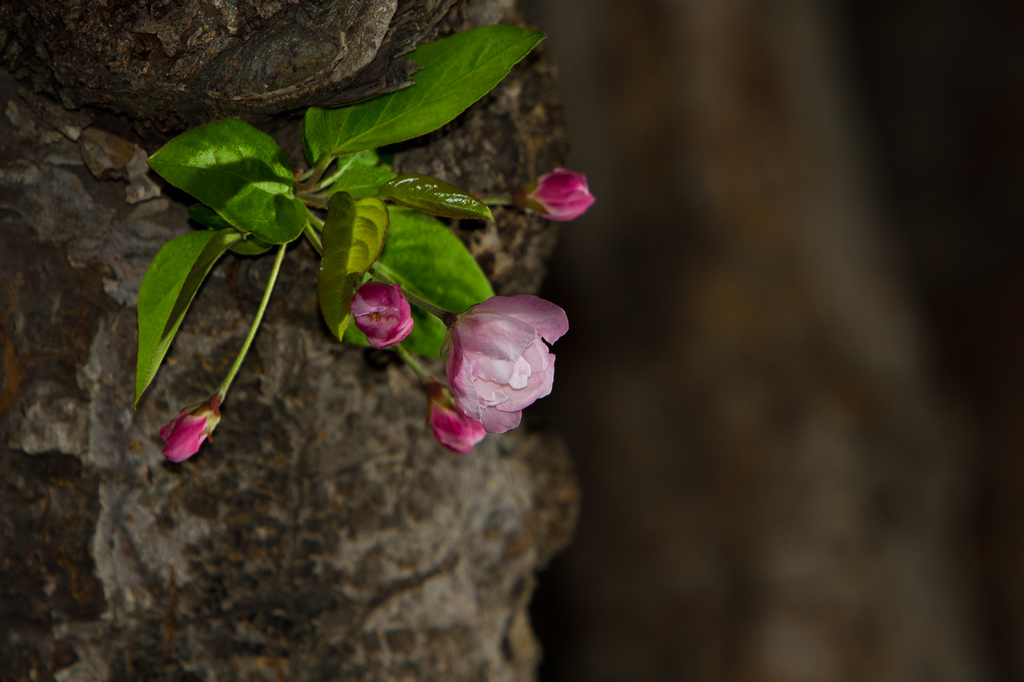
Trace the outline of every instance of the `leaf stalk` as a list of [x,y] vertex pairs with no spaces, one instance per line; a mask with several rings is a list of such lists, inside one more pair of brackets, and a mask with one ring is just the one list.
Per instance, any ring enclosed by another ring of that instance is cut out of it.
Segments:
[[223,402],[232,383],[241,366],[254,339],[270,300],[284,257],[288,244],[282,244],[279,248],[260,304],[248,334],[233,364],[224,380],[218,389],[216,394]]

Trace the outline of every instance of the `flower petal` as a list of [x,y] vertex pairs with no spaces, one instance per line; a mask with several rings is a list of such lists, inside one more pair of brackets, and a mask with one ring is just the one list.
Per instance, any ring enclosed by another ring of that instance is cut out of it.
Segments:
[[468,417],[457,410],[448,409],[432,401],[430,405],[430,420],[433,433],[440,444],[450,451],[459,454],[466,454],[472,451],[473,447],[486,436],[486,431],[479,422]]
[[520,424],[522,415],[521,411],[513,412],[502,412],[494,408],[490,408],[483,411],[482,417],[480,421],[486,431],[490,433],[503,433],[511,429],[515,428]]
[[523,349],[537,338],[537,332],[533,326],[527,322],[521,321],[511,316],[481,312],[478,305],[473,313],[457,320],[454,326],[460,329],[464,352],[478,354],[506,361],[513,361],[521,355]]
[[553,387],[554,367],[554,355],[548,355],[546,359],[547,365],[545,370],[532,373],[526,385],[523,389],[505,389],[506,400],[495,404],[495,409],[508,412],[523,410],[537,400],[550,394]]
[[533,295],[524,294],[511,297],[495,296],[479,304],[473,309],[475,313],[491,313],[513,317],[531,327],[549,343],[553,343],[568,331],[568,321],[565,311],[555,304]]
[[474,382],[474,378],[470,367],[466,360],[461,348],[459,331],[453,327],[449,336],[450,342],[449,355],[446,367],[446,373],[450,389],[459,408],[469,417],[480,421],[480,400]]
[[474,381],[474,387],[477,393],[479,402],[481,409],[485,409],[502,403],[508,400],[509,396],[509,389],[507,384],[478,379]]
[[532,200],[542,207],[544,217],[556,221],[571,221],[586,212],[595,200],[588,187],[586,175],[563,168],[556,168],[555,170],[538,178],[531,195]]
[[471,367],[474,378],[502,383],[507,383],[511,378],[513,374],[516,360],[497,359],[475,353],[465,353],[466,360]]
[[162,453],[167,459],[173,462],[181,462],[196,453],[206,438],[206,418],[197,418],[186,414],[181,415],[169,424],[170,430],[165,433],[165,429],[161,429],[160,436],[164,439],[165,443]]
[[532,373],[532,369],[529,362],[521,356],[517,359],[513,365],[513,371],[507,382],[511,389],[516,390],[525,388]]
[[169,423],[160,428],[158,433],[160,438],[166,443],[171,436],[172,433],[180,421],[188,415],[189,410],[186,409],[173,418]]

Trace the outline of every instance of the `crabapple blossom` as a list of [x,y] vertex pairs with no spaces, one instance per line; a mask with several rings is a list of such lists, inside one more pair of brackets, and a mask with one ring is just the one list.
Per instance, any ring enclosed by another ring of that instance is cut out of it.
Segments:
[[484,438],[487,432],[481,423],[462,413],[455,403],[451,391],[437,381],[431,380],[425,385],[429,398],[429,422],[434,435],[440,444],[450,451],[457,454],[467,454],[472,451],[473,447]]
[[414,322],[411,316],[410,306],[402,292],[400,284],[388,285],[372,281],[366,283],[354,293],[351,303],[351,313],[356,326],[365,334],[370,345],[379,349],[395,345],[407,337],[413,328]]
[[530,209],[551,220],[561,222],[570,221],[582,215],[594,202],[595,198],[590,192],[585,174],[562,168],[557,168],[549,173],[542,175],[534,182],[514,194],[513,201],[521,207]]
[[495,296],[456,316],[450,327],[446,343],[448,355],[446,369],[448,382],[457,405],[465,415],[480,422],[489,433],[502,433],[517,426],[521,420],[521,411],[536,400],[549,394],[552,388],[555,356],[550,353],[545,342],[553,343],[568,330],[567,315],[558,305],[531,295],[519,295],[514,297]]
[[197,452],[202,444],[213,432],[220,420],[220,411],[221,397],[216,394],[200,405],[184,409],[158,432],[165,445],[161,453],[170,461],[177,463],[189,458]]

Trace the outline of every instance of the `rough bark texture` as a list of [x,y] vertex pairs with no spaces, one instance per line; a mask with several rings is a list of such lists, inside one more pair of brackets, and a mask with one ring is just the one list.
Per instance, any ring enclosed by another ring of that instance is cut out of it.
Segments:
[[302,108],[345,104],[408,83],[407,61],[393,58],[415,47],[457,0],[188,0],[184,2],[117,0],[98,2],[91,0],[14,0],[0,6],[0,53],[14,75],[31,81],[33,89],[59,99],[68,108],[98,104],[132,116],[148,125],[166,128],[194,125],[227,115],[254,121]]
[[[227,402],[214,442],[182,466],[163,463],[157,429],[183,407],[207,398],[235,356],[258,302],[270,260],[228,256],[206,282],[154,384],[133,413],[136,322],[134,299],[143,274],[162,242],[189,229],[184,204],[159,196],[137,164],[141,154],[127,120],[96,112],[58,112],[3,74],[0,83],[0,341],[0,680],[531,680],[539,653],[526,613],[536,573],[567,540],[575,520],[577,492],[567,451],[558,437],[526,428],[485,440],[472,456],[456,457],[441,449],[425,426],[426,400],[410,371],[383,355],[333,343],[319,317],[315,296],[316,260],[305,246],[290,252],[263,327]],[[400,167],[431,172],[483,194],[562,163],[566,148],[549,64],[535,55],[465,116],[398,155]],[[550,223],[499,210],[496,224],[455,224],[502,294],[536,290],[555,239]],[[478,1],[444,16],[444,29],[519,19],[508,3]],[[280,124],[274,131],[298,163],[297,123]],[[116,106],[116,89],[97,82],[80,90]],[[69,77],[57,67],[51,81]],[[147,116],[146,102],[132,116]]]

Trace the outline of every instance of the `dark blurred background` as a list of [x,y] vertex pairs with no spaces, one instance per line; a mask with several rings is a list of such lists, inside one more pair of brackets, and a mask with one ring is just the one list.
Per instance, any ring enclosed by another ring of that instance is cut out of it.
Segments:
[[814,2],[807,0],[533,0],[530,9],[558,66],[577,170],[587,172],[597,202],[589,214],[564,228],[545,293],[569,311],[571,331],[557,346],[559,381],[537,418],[554,424],[571,441],[584,491],[584,509],[575,543],[543,574],[533,613],[546,652],[542,680],[836,681],[841,680],[1024,680],[1024,425],[1024,268],[1024,4],[977,0]]

